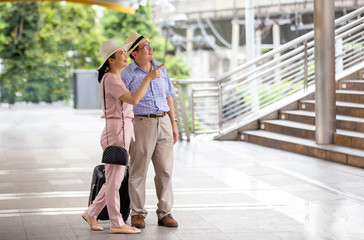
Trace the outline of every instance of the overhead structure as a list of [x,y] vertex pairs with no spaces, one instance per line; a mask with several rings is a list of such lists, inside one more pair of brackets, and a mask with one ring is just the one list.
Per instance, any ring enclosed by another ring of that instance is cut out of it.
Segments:
[[62,1],[69,2],[86,4],[91,5],[97,5],[111,9],[124,13],[133,15],[136,11],[137,8],[138,10],[139,5],[143,5],[146,4],[146,0],[137,1],[133,0],[0,0],[0,2],[14,2],[35,1],[43,1],[58,2]]
[[[185,14],[190,21],[196,20],[199,16],[203,19],[206,18],[213,20],[230,18],[233,11],[237,11],[237,12],[241,19],[244,15],[246,4],[246,0],[206,0],[202,1],[190,0],[153,0],[153,5],[157,2],[162,2],[166,5],[167,1],[174,6],[176,10],[174,14]],[[315,0],[258,0],[253,0],[254,6],[256,14],[269,14],[269,15],[285,13],[304,12],[313,11]],[[335,9],[341,9],[345,12],[348,10],[353,10],[363,6],[364,0],[330,0],[335,3]],[[157,17],[164,17],[159,11]]]

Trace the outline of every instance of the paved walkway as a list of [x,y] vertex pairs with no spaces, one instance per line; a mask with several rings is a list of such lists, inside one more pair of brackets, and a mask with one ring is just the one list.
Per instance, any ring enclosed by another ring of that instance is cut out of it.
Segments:
[[199,137],[189,142],[178,142],[175,147],[175,167],[173,183],[175,194],[175,206],[172,215],[180,222],[177,230],[157,226],[156,199],[153,178],[153,168],[148,172],[146,206],[149,212],[146,221],[147,225],[140,235],[113,235],[108,233],[109,227],[108,221],[102,221],[101,225],[105,227],[104,232],[92,232],[80,217],[87,205],[93,167],[100,162],[101,150],[99,139],[104,123],[99,110],[77,110],[61,106],[39,106],[35,107],[19,105],[11,109],[0,107],[0,240],[43,239],[85,239],[206,240],[261,240],[340,239],[344,240],[363,239],[364,233],[364,170],[334,163],[241,142],[218,142]]

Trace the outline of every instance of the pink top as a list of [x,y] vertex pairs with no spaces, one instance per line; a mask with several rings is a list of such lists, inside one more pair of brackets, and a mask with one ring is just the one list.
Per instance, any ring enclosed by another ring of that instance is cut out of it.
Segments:
[[[109,73],[105,73],[102,80],[100,85],[100,89],[101,105],[104,111],[103,88],[103,81],[105,81],[106,103],[106,112],[107,118],[122,118],[121,103],[120,97],[130,91],[126,87],[125,83],[119,78],[113,74]],[[133,109],[133,105],[123,102],[124,118],[129,118],[133,119],[134,117]]]
[[[123,127],[122,116],[121,102],[120,97],[129,91],[126,87],[123,81],[115,75],[110,73],[105,73],[101,81],[100,86],[100,97],[102,109],[104,111],[103,83],[105,80],[106,105],[107,131],[105,127],[101,136],[101,145],[104,151],[107,146],[115,146],[124,147],[123,133],[122,131]],[[129,150],[130,141],[134,138],[133,117],[134,119],[133,105],[123,102],[123,108],[125,124],[124,128],[125,130],[125,146],[126,150]],[[102,117],[105,118],[104,114]]]

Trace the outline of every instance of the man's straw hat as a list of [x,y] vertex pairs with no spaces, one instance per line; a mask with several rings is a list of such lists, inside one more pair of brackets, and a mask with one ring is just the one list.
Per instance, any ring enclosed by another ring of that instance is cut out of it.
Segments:
[[124,41],[124,45],[128,45],[131,46],[127,49],[127,52],[128,56],[142,41],[147,39],[151,36],[149,35],[146,36],[148,37],[145,37],[136,32],[134,32]]

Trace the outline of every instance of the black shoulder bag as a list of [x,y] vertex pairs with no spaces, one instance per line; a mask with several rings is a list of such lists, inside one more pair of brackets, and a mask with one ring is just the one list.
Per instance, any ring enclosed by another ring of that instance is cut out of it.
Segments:
[[[123,103],[121,100],[122,113],[123,129],[123,133],[124,147],[111,146],[107,146],[103,153],[102,159],[102,163],[109,164],[123,165],[126,166],[128,158],[128,154],[126,149],[125,148],[125,133],[124,124],[125,126],[123,107]],[[107,141],[107,145],[109,145],[108,138],[107,122],[106,109],[105,85],[105,78],[103,81],[103,91],[105,119],[106,129]]]

